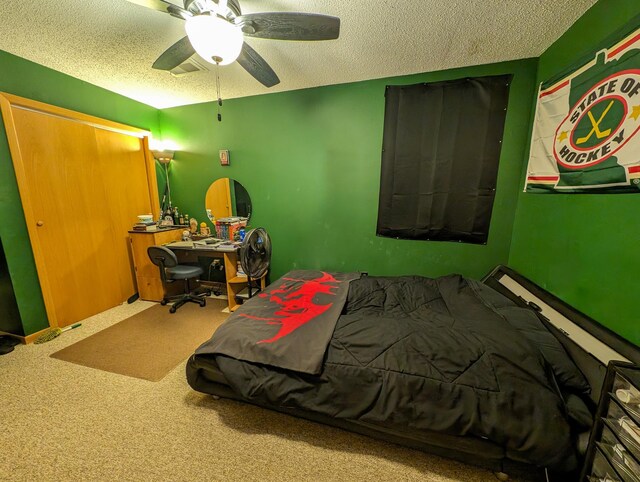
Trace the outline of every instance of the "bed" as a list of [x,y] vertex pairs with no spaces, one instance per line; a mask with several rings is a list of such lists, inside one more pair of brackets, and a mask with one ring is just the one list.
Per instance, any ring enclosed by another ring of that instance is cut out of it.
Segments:
[[567,306],[509,268],[499,266],[481,282],[453,275],[433,279],[417,276],[395,277],[362,276],[358,273],[291,272],[273,283],[263,294],[248,301],[221,326],[210,340],[201,345],[187,363],[187,382],[197,391],[246,402],[507,473],[520,473],[537,468],[563,473],[575,473],[580,464],[581,451],[577,442],[588,434],[608,360],[640,361],[638,348]]

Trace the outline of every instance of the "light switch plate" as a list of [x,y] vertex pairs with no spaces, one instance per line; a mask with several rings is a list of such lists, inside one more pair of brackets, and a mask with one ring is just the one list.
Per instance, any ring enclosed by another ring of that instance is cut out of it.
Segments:
[[219,152],[220,164],[223,166],[227,166],[230,164],[230,160],[229,151],[227,150],[220,150]]

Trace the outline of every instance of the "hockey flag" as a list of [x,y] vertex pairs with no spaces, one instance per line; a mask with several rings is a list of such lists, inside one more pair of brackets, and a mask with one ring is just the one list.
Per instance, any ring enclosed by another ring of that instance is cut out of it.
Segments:
[[596,53],[591,60],[570,72],[542,84],[538,95],[525,190],[529,192],[640,192],[640,28],[635,21],[636,28],[629,34],[623,34],[609,44],[609,48]]

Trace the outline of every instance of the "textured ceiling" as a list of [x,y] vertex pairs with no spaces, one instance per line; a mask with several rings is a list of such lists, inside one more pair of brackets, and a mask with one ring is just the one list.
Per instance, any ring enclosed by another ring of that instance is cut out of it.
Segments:
[[[281,83],[270,89],[263,87],[236,63],[220,69],[223,99],[334,84],[538,56],[596,1],[593,0],[239,0],[244,13],[267,11],[293,11],[321,13],[341,17],[341,34],[338,40],[319,42],[290,42],[248,38],[248,43],[266,59],[281,79]],[[184,22],[168,15],[121,0],[0,0],[0,49],[159,108],[215,100],[215,78],[211,72],[198,72],[179,77],[151,69],[152,62],[167,48],[184,35]]]

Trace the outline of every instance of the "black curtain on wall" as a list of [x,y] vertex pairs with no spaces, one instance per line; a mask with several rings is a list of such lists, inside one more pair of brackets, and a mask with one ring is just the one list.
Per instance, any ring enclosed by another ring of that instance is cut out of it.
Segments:
[[409,239],[451,241],[459,241],[477,244],[486,244],[494,198],[511,74],[404,86],[387,86],[384,125],[381,177],[377,231],[380,236]]

